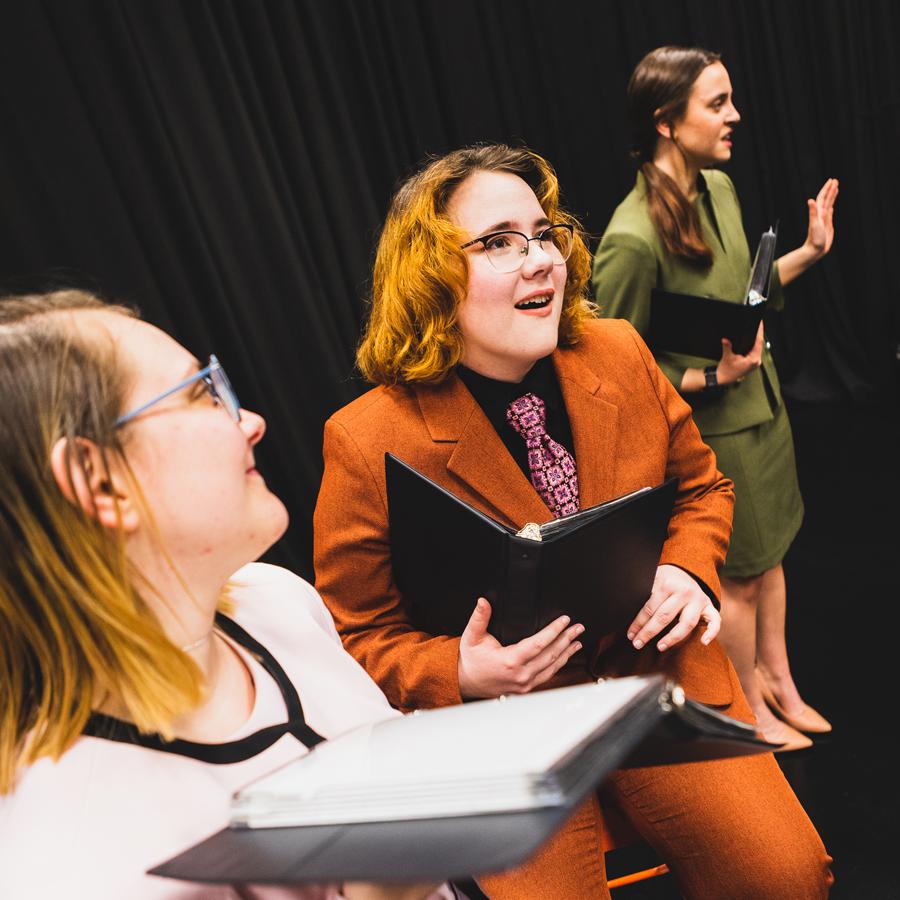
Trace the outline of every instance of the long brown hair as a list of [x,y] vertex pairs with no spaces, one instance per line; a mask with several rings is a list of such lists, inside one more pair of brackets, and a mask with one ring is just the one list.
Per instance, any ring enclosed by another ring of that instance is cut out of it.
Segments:
[[560,207],[559,186],[555,172],[546,160],[530,150],[497,144],[464,147],[432,161],[402,185],[392,202],[377,249],[368,322],[357,353],[357,365],[366,379],[378,383],[439,383],[460,360],[463,352],[462,336],[458,325],[458,307],[465,295],[468,276],[467,256],[461,248],[465,236],[446,214],[447,205],[455,189],[470,175],[478,171],[508,172],[519,176],[531,187],[550,222],[574,225],[575,243],[567,263],[567,278],[559,327],[559,344],[569,347],[578,341],[584,320],[594,314],[585,292],[590,272],[590,257],[579,222]]
[[645,179],[649,213],[666,251],[701,266],[709,266],[712,262],[712,252],[703,237],[699,215],[675,181],[653,163],[658,137],[657,126],[659,122],[673,122],[683,116],[695,81],[706,67],[720,60],[719,54],[704,49],[664,46],[651,51],[639,62],[630,79],[627,91],[627,107],[632,140],[631,153],[638,160]]
[[120,458],[128,469],[116,420],[122,412],[128,379],[117,359],[114,344],[75,327],[68,314],[83,310],[105,309],[128,316],[132,311],[106,305],[92,295],[79,291],[62,291],[44,295],[0,298],[0,794],[10,791],[21,768],[44,756],[58,757],[77,739],[99,697],[116,696],[139,729],[171,736],[174,718],[196,706],[203,697],[202,674],[193,661],[169,640],[138,590],[139,579],[126,558],[123,534],[107,529],[63,495],[50,470],[51,449],[60,438],[67,438],[68,472],[83,464],[72,449],[80,437],[99,446],[108,478],[110,459]]

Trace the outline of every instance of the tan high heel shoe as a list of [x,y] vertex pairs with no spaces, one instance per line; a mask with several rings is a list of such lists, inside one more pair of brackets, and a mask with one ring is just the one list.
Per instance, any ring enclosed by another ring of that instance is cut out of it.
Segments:
[[756,675],[758,684],[764,700],[773,713],[798,732],[820,734],[829,733],[832,729],[831,724],[819,713],[811,707],[805,704],[801,715],[790,715],[780,705],[759,670],[757,668]]
[[796,730],[786,723],[777,719],[773,719],[771,724],[766,727],[757,726],[757,733],[770,743],[783,745],[773,752],[777,753],[783,753],[805,749],[812,746],[813,742],[810,738]]

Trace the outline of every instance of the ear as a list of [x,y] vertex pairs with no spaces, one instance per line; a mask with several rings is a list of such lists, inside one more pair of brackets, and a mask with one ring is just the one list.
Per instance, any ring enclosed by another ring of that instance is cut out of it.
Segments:
[[669,121],[662,118],[662,110],[659,108],[654,111],[654,119],[655,129],[659,136],[669,139],[672,139],[673,130]]
[[[50,463],[54,479],[65,498],[107,528],[113,530],[121,528],[125,533],[132,533],[137,530],[140,520],[136,505],[129,493],[113,482],[111,473],[106,472],[101,451],[95,443],[85,438],[70,439],[63,437],[56,442],[51,450]],[[71,456],[71,466],[66,459]]]

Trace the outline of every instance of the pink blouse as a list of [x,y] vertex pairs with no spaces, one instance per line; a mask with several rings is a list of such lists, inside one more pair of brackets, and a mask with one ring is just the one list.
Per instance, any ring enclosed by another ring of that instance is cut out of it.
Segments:
[[[0,898],[89,898],[95,900],[232,900],[238,898],[323,900],[341,897],[338,886],[309,887],[223,886],[189,883],[145,875],[145,871],[223,828],[227,824],[230,795],[250,781],[309,751],[292,736],[286,735],[252,758],[229,764],[212,764],[189,757],[84,735],[57,762],[43,758],[22,774],[13,793],[0,797]],[[342,647],[330,615],[312,586],[286,570],[259,563],[246,566],[232,577],[230,594],[236,608],[230,617],[271,652],[299,693],[308,726],[325,737],[333,737],[358,725],[396,715],[377,686]],[[252,655],[232,642],[251,672],[255,686],[255,702],[250,717],[230,741],[286,719],[285,705],[276,682]],[[434,895],[445,896],[446,887]]]

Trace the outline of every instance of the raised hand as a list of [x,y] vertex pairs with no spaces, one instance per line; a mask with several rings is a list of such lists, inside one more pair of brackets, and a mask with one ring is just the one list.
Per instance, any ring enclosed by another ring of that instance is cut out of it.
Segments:
[[830,251],[834,238],[833,212],[839,189],[838,179],[830,178],[823,185],[816,198],[807,200],[809,218],[807,237],[802,245],[781,257],[778,261],[778,272],[782,286],[786,286]]
[[834,178],[829,178],[821,188],[815,200],[811,199],[807,200],[809,214],[808,231],[806,243],[810,249],[815,251],[818,258],[828,253],[831,248],[834,238],[833,212],[839,189],[839,181]]

